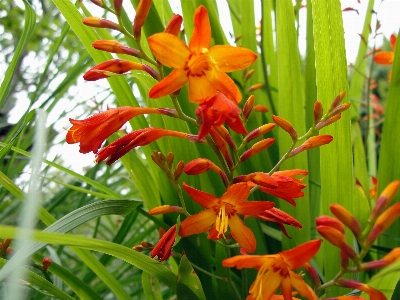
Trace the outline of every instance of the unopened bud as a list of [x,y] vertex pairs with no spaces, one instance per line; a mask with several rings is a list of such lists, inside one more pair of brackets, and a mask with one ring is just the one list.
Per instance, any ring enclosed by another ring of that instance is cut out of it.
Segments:
[[244,142],[247,143],[256,138],[267,133],[272,130],[275,126],[275,124],[273,123],[269,123],[261,126],[252,131],[244,138]]
[[398,180],[394,180],[396,181],[393,181],[388,185],[386,187],[382,192],[379,197],[373,209],[369,218],[369,222],[373,223],[382,213],[389,205],[398,191],[400,185],[400,181]]
[[184,162],[182,159],[177,165],[174,171],[173,176],[175,181],[177,182],[179,179],[184,169]]
[[255,99],[254,95],[251,95],[246,102],[243,108],[243,116],[245,120],[247,120],[252,110],[254,105],[254,101]]
[[42,266],[43,264],[42,269],[43,271],[47,271],[48,267],[52,264],[52,260],[50,258],[46,257],[44,257],[42,261]]
[[139,4],[136,10],[136,13],[133,24],[133,31],[135,38],[140,38],[141,34],[141,29],[149,12],[152,2],[152,0],[140,0]]
[[95,17],[87,17],[82,20],[82,22],[86,25],[91,27],[100,28],[106,28],[116,30],[120,31],[119,30],[121,29],[120,25],[109,20],[103,18]]
[[98,6],[102,8],[105,8],[105,6],[102,0],[91,0],[91,2]]
[[159,110],[161,114],[171,117],[176,117],[174,118],[178,117],[178,114],[176,110],[175,109],[167,108],[157,108],[158,112]]
[[329,144],[333,139],[333,137],[329,135],[318,135],[320,136],[315,136],[308,139],[300,146],[294,149],[290,152],[290,157],[292,157],[306,150],[307,150],[324,145]]
[[256,70],[252,69],[250,70],[245,74],[244,79],[245,82],[249,80],[254,73],[255,71]]
[[155,79],[158,80],[160,80],[160,76],[159,72],[156,71],[156,70],[149,66],[145,64],[142,64],[143,70],[144,71],[146,72]]
[[142,246],[146,249],[152,248],[154,246],[152,244],[145,241],[143,241],[139,244]]
[[141,55],[139,50],[131,48],[122,44],[117,41],[113,40],[99,40],[94,42],[93,41],[92,45],[95,49],[112,53],[123,54],[129,55],[131,56],[140,57]]
[[84,74],[83,78],[88,81],[96,81],[96,80],[110,77],[111,73],[122,74],[132,70],[143,70],[143,66],[142,64],[126,60],[114,59],[100,64],[95,66],[90,69]]
[[168,166],[171,170],[173,164],[174,158],[174,154],[171,152],[170,151],[167,155],[166,160]]
[[275,123],[284,130],[291,136],[293,140],[296,140],[298,137],[296,130],[295,130],[290,122],[278,116],[273,115],[272,118]]
[[250,92],[254,91],[263,87],[264,84],[260,83],[256,83],[258,84],[255,84],[249,87],[247,91]]
[[271,146],[275,141],[275,139],[273,138],[268,138],[254,144],[249,150],[248,150],[243,153],[240,157],[240,161],[243,162],[252,156]]
[[319,216],[316,220],[316,226],[328,226],[333,228],[344,234],[344,227],[342,223],[336,219],[332,217],[328,216]]
[[323,115],[323,108],[321,102],[317,101],[314,104],[314,124],[318,123],[321,119]]
[[264,113],[268,112],[268,108],[266,106],[258,104],[259,105],[255,105],[253,108],[254,111],[257,112],[264,112]]
[[310,276],[311,280],[315,287],[319,287],[321,284],[321,282],[318,274],[314,268],[307,262],[302,266],[306,269],[306,270]]
[[150,215],[154,215],[165,214],[175,212],[182,213],[184,212],[183,208],[178,206],[162,205],[149,210],[148,214]]
[[217,132],[225,141],[233,151],[234,150],[237,148],[235,142],[227,129],[222,125],[220,126],[214,126],[214,128]]
[[142,245],[139,245],[132,247],[132,250],[139,252],[143,252],[145,250],[143,246]]
[[348,211],[342,206],[338,204],[331,204],[330,207],[331,212],[347,227],[352,231],[354,235],[357,239],[361,237],[362,231],[361,226],[357,219]]
[[175,14],[167,25],[164,30],[165,33],[168,33],[178,36],[179,32],[180,32],[181,26],[183,19],[181,15],[177,14]]
[[332,110],[328,115],[328,117],[331,117],[335,115],[339,114],[347,110],[351,105],[350,103],[345,103],[340,105],[339,105]]
[[123,0],[114,0],[114,7],[116,14],[116,15],[120,15],[122,12],[122,4]]
[[317,225],[317,230],[320,235],[322,236],[332,244],[337,247],[343,251],[353,260],[357,259],[357,255],[355,251],[346,243],[344,233],[331,226],[322,225],[318,226]]
[[348,268],[349,264],[349,257],[342,249],[340,252],[340,256],[341,268],[342,270],[346,270]]
[[329,113],[330,112],[338,106],[343,100],[345,96],[346,92],[347,91],[342,91],[334,100],[331,105],[329,109]]
[[316,125],[316,130],[318,130],[322,129],[322,128],[332,124],[333,123],[337,121],[341,118],[341,114],[338,114],[330,118],[320,122]]
[[203,158],[198,158],[191,161],[185,165],[184,169],[183,169],[186,174],[191,175],[196,175],[201,174],[209,170],[213,170],[217,172],[221,169],[217,166],[211,161],[207,159]]

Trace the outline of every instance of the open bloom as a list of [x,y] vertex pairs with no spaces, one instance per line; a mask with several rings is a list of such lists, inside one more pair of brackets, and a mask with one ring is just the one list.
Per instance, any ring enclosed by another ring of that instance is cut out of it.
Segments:
[[[183,187],[190,197],[206,209],[195,215],[190,216],[183,221],[180,226],[179,235],[183,237],[203,232],[209,231],[209,237],[216,240],[222,237],[226,233],[229,224],[231,236],[248,252],[254,252],[256,247],[256,239],[252,232],[236,214],[254,216],[263,211],[273,207],[274,203],[266,201],[258,201],[244,202],[248,197],[250,193],[250,189],[246,183],[240,183],[232,185],[227,189],[226,193],[219,198],[205,192],[198,190],[183,183]],[[212,224],[212,228],[209,229]]]
[[223,260],[222,264],[226,267],[237,267],[238,269],[247,268],[255,268],[259,270],[256,279],[250,288],[249,293],[248,300],[271,299],[276,290],[281,287],[282,294],[284,300],[292,299],[292,287],[296,289],[300,294],[308,299],[317,300],[318,298],[314,292],[303,280],[299,275],[292,271],[300,267],[311,259],[316,254],[320,247],[321,243],[321,239],[316,239],[300,245],[290,250],[284,251],[274,255],[243,255],[237,256]]
[[215,95],[218,90],[224,94],[235,103],[239,103],[241,99],[241,95],[239,90],[233,81],[226,73],[246,68],[254,62],[258,56],[250,50],[226,45],[218,45],[210,48],[211,36],[211,29],[207,11],[204,6],[200,6],[195,12],[194,17],[194,28],[192,37],[188,46],[175,35],[166,33],[158,33],[150,37],[148,40],[152,52],[161,63],[166,66],[174,69],[171,73],[158,83],[150,90],[149,95],[152,98],[157,98],[165,96],[178,90],[187,82],[189,82],[189,101],[199,103]]
[[122,127],[127,121],[136,116],[142,114],[158,114],[162,113],[155,108],[131,107],[127,106],[125,107],[113,108],[101,113],[96,114],[86,119],[80,120],[69,119],[73,126],[68,131],[66,138],[66,142],[70,144],[80,143],[80,153],[88,153],[92,151],[96,154],[102,143],[111,135]]
[[198,118],[201,118],[202,122],[198,136],[198,139],[201,139],[207,135],[210,131],[212,126],[221,126],[224,122],[237,133],[246,134],[247,132],[239,116],[241,111],[237,104],[228,99],[223,93],[218,93],[207,101],[198,106],[196,110],[196,114]]
[[[397,39],[395,35],[393,33],[390,38],[390,43],[393,50],[394,51],[381,52],[375,55],[374,57],[374,61],[379,64],[384,65],[392,65],[394,60],[394,53]],[[389,82],[391,81],[391,77],[392,71],[390,71],[388,76],[388,80]]]

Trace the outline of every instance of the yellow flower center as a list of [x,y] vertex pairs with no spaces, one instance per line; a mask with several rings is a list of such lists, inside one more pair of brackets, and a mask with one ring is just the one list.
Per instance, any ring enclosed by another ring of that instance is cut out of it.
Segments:
[[218,237],[222,236],[227,230],[229,221],[229,218],[234,215],[236,211],[234,209],[232,205],[226,203],[222,203],[217,214],[216,223],[216,229],[218,232]]
[[204,71],[208,71],[212,70],[216,67],[215,65],[215,61],[208,54],[208,49],[203,49],[202,53],[196,54],[197,53],[192,53],[189,57],[189,59],[185,68],[188,72],[188,76],[202,76],[204,75]]

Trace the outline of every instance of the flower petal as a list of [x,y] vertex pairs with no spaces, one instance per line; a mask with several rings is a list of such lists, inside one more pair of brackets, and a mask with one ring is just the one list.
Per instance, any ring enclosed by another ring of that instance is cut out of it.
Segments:
[[215,205],[218,204],[218,198],[213,195],[196,189],[188,185],[184,182],[183,185],[184,190],[187,192],[192,199],[202,206],[206,208],[211,208]]
[[390,43],[393,50],[394,52],[395,50],[395,49],[397,38],[393,33],[390,37]]
[[251,202],[247,202],[241,203],[236,205],[235,208],[238,214],[254,216],[260,213],[270,209],[274,206],[274,202],[266,201],[249,201]]
[[203,48],[209,48],[211,40],[211,30],[210,23],[207,10],[204,6],[199,6],[201,7],[197,8],[194,14],[194,28],[192,36],[190,41],[189,48],[193,51],[197,53],[201,53]]
[[304,263],[309,261],[318,251],[320,247],[321,243],[321,239],[316,239],[302,244],[292,249],[280,252],[281,257],[282,257],[286,264],[288,264],[291,269],[296,269],[303,265]]
[[149,45],[152,52],[159,61],[164,65],[171,68],[183,68],[188,60],[188,58],[191,52],[184,42],[176,36],[172,34],[166,33],[157,33],[148,38]]
[[230,186],[227,190],[225,194],[221,196],[220,201],[228,203],[234,206],[245,201],[248,197],[250,193],[250,189],[247,184],[248,183],[238,183]]
[[244,223],[237,215],[233,215],[229,220],[229,222],[230,232],[233,238],[237,241],[239,245],[245,249],[246,251],[251,253],[255,251],[256,247],[256,240],[254,235],[250,228],[247,227]]
[[208,231],[209,227],[214,223],[216,219],[216,215],[214,210],[212,209],[207,209],[200,212],[199,213],[188,217],[181,223],[179,231],[179,236],[183,237]]
[[170,94],[180,89],[188,80],[186,73],[183,69],[174,69],[171,73],[159,82],[153,86],[149,92],[149,97],[152,98],[159,98]]
[[290,280],[293,287],[303,296],[310,300],[317,300],[318,298],[314,292],[309,285],[307,285],[301,277],[297,274],[291,271],[290,272]]
[[235,103],[239,103],[241,101],[242,97],[242,96],[238,88],[232,79],[227,75],[223,72],[218,72],[212,71],[214,72],[205,72],[206,75],[209,81],[222,93],[231,100],[235,102]]
[[386,65],[390,65],[393,63],[394,57],[394,52],[380,52],[374,56],[374,61],[379,64]]
[[238,70],[244,69],[252,64],[257,58],[257,54],[250,50],[245,48],[239,47],[235,47],[227,45],[216,45],[211,47],[209,51],[209,55],[216,61],[218,67],[221,72],[230,72]]
[[210,82],[206,76],[189,76],[189,100],[190,102],[199,103],[209,99],[217,93],[217,88]]
[[282,294],[284,299],[292,299],[292,284],[289,276],[285,276],[282,281],[280,285]]

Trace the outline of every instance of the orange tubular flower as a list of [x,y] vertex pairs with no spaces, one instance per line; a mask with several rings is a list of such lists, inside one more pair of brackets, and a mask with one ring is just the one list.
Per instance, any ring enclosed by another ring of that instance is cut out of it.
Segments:
[[66,142],[69,144],[80,143],[80,153],[88,153],[92,151],[96,154],[102,143],[112,134],[118,130],[128,121],[135,116],[143,114],[158,114],[162,113],[158,109],[154,108],[130,107],[126,106],[126,107],[113,108],[101,113],[96,114],[84,120],[79,120],[69,119],[73,126],[68,131],[66,138]]
[[143,64],[130,61],[126,60],[114,59],[102,63],[95,66],[90,69],[84,74],[83,78],[88,81],[95,81],[101,79],[111,77],[105,72],[120,74],[122,74],[132,70],[144,70]]
[[[393,33],[390,38],[390,43],[393,50],[394,51],[387,52],[383,52],[379,53],[374,56],[374,61],[379,64],[386,65],[392,65],[394,60],[394,54],[397,38]],[[391,77],[392,71],[390,71],[388,76],[388,80],[389,82],[391,81]]]
[[165,33],[168,33],[178,36],[181,26],[183,19],[181,15],[177,14],[175,14],[167,25],[164,30]]
[[149,144],[160,138],[167,136],[171,136],[183,138],[186,138],[190,140],[195,141],[195,136],[180,132],[158,128],[151,127],[134,131],[126,135],[103,148],[98,152],[95,160],[96,164],[106,159],[107,159],[107,165],[110,165],[134,148],[140,146],[144,146]]
[[[259,213],[273,207],[273,202],[263,201],[258,201],[244,202],[248,197],[250,193],[250,189],[246,183],[240,183],[231,185],[223,195],[219,198],[189,186],[183,182],[183,187],[190,197],[206,209],[195,215],[187,217],[181,224],[179,234],[182,238],[194,234],[209,231],[209,238],[217,240],[225,234],[229,224],[231,236],[248,252],[254,252],[256,248],[256,240],[254,235],[250,229],[244,224],[237,214],[251,216],[255,216]],[[212,228],[209,229],[212,224]]]
[[289,225],[294,226],[300,229],[302,226],[297,220],[288,214],[277,208],[274,207],[272,208],[264,211],[258,214],[256,217],[264,221],[268,221],[277,223],[278,226],[286,237],[291,238],[288,234],[284,225],[285,224]]
[[241,111],[237,104],[229,100],[223,93],[218,93],[210,99],[197,107],[196,112],[197,117],[201,119],[202,123],[198,136],[199,140],[206,136],[210,131],[212,126],[220,126],[225,123],[236,132],[242,134],[246,134],[247,132],[239,116]]
[[224,73],[246,68],[256,60],[257,55],[250,50],[242,48],[225,45],[214,46],[210,48],[211,38],[211,29],[207,11],[204,6],[200,6],[195,12],[194,17],[194,27],[193,34],[188,48],[184,42],[174,35],[166,33],[158,33],[148,38],[149,45],[153,53],[160,62],[166,66],[174,69],[170,74],[158,83],[150,90],[149,95],[152,98],[157,98],[165,96],[178,90],[187,82],[189,82],[189,101],[199,103],[214,96],[218,90],[224,94],[235,103],[239,103],[241,99],[241,93],[231,78]]
[[334,138],[330,135],[320,135],[316,136],[313,136],[308,139],[301,145],[290,152],[290,157],[292,157],[306,150],[307,150],[324,145],[329,144],[333,139]]
[[222,264],[226,267],[237,267],[238,269],[247,268],[255,268],[259,270],[258,274],[255,281],[250,288],[249,293],[248,300],[265,299],[271,299],[274,293],[280,285],[282,293],[284,299],[292,299],[292,288],[295,288],[300,294],[308,299],[317,300],[318,298],[314,292],[304,281],[299,275],[292,271],[300,267],[311,259],[316,254],[320,247],[321,243],[321,239],[316,239],[300,245],[290,250],[284,251],[274,255],[245,255],[237,256],[223,260]]
[[361,290],[369,295],[370,299],[377,300],[385,300],[387,299],[383,293],[367,285],[353,280],[345,279],[339,279],[338,284],[340,286],[348,288]]

